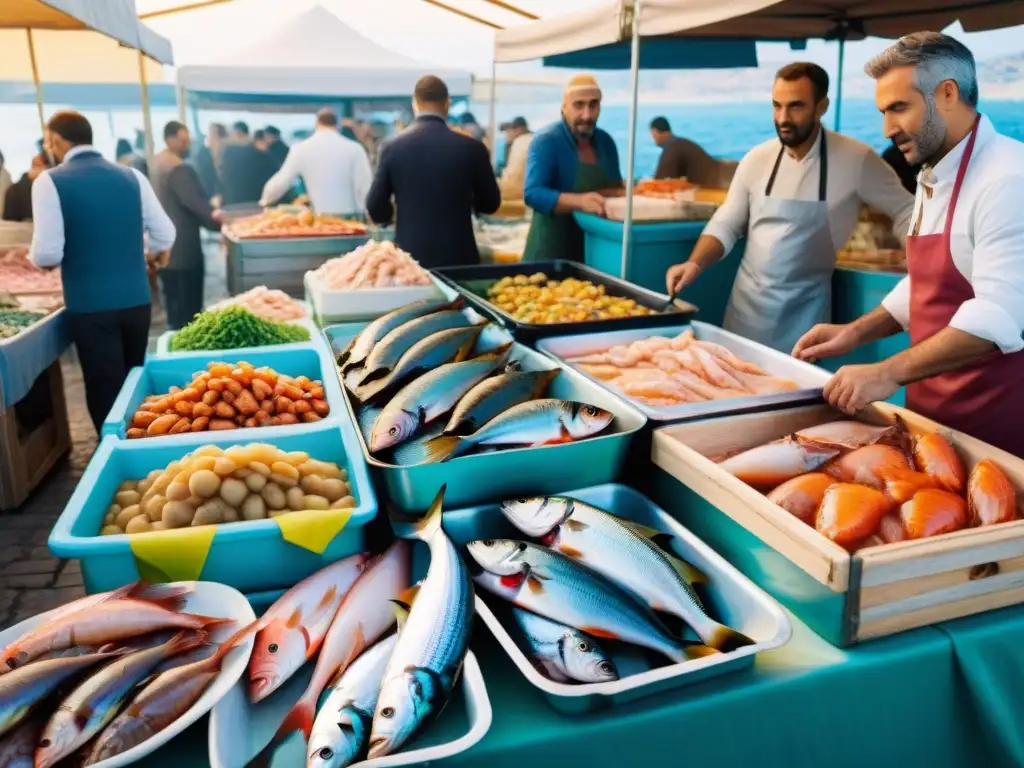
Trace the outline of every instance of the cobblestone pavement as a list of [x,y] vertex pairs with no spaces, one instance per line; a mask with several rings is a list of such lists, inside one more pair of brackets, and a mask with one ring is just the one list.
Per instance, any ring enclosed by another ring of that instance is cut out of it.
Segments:
[[[74,491],[97,445],[97,438],[86,408],[81,369],[71,351],[61,358],[72,446],[69,456],[55,467],[25,503],[17,510],[0,514],[0,631],[39,613],[59,606],[84,594],[82,575],[77,562],[58,559],[51,554],[47,546],[49,533]],[[223,298],[226,294],[223,262],[215,246],[207,248],[207,303]],[[161,325],[153,325],[150,348],[155,350],[155,340],[165,328]]]

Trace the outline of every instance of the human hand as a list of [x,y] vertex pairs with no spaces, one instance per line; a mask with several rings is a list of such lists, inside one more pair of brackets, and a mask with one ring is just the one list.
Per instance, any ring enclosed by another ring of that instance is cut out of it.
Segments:
[[212,212],[211,216],[212,220],[219,224],[223,223],[224,219],[224,211],[221,209],[217,209]]
[[666,275],[666,285],[669,296],[674,296],[692,284],[700,274],[701,268],[696,262],[689,261],[684,263],[675,265],[670,268]]
[[833,357],[845,354],[854,349],[859,344],[849,324],[817,324],[798,340],[791,353],[793,357],[812,363],[820,359]]
[[578,195],[578,202],[579,210],[582,212],[603,216],[605,212],[605,197],[598,192],[589,192]]
[[900,383],[891,376],[885,363],[843,366],[825,385],[823,391],[824,396],[832,406],[852,416],[873,402],[888,399],[900,389]]

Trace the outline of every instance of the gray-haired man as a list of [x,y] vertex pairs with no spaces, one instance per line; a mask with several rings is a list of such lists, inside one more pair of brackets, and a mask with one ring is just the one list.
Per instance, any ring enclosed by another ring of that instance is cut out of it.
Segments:
[[824,389],[830,403],[850,413],[890,396],[906,383],[908,404],[915,411],[1024,457],[1024,409],[1020,405],[1019,387],[1024,375],[1024,222],[1019,205],[1024,196],[1024,144],[998,134],[989,120],[978,113],[978,89],[974,59],[969,50],[955,39],[938,33],[924,32],[906,36],[868,64],[867,73],[877,81],[876,104],[884,116],[885,135],[895,142],[910,164],[923,164],[907,248],[908,275],[874,311],[848,325],[817,325],[797,343],[794,354],[807,360],[842,354],[863,343],[909,329],[913,347],[879,364],[842,367]]

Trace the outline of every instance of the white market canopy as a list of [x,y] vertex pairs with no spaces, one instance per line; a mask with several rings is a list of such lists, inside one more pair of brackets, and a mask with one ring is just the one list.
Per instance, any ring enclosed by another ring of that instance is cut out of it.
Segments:
[[[831,0],[827,4],[816,0],[642,0],[639,29],[640,37],[691,37],[748,38],[785,41],[812,38],[857,40],[869,36],[895,38],[916,30],[941,30],[959,21],[966,32],[991,30],[1024,24],[1024,2],[1001,0]],[[632,0],[609,0],[586,10],[559,17],[546,18],[496,32],[496,61],[503,62],[530,60],[627,41],[631,36]]]
[[363,97],[410,97],[417,80],[423,75],[433,74],[445,80],[452,95],[465,96],[471,92],[471,74],[465,71],[441,69],[402,56],[379,46],[350,27],[323,7],[317,5],[281,25],[268,37],[216,63],[182,66],[178,71],[178,86],[189,91],[219,94],[237,94],[257,96]]

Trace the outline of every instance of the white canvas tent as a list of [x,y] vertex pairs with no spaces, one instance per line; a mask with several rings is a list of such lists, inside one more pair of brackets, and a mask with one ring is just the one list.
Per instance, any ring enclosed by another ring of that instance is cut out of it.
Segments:
[[219,94],[244,95],[256,103],[261,96],[362,97],[409,97],[418,78],[426,74],[434,74],[444,79],[453,95],[467,96],[472,88],[469,72],[440,69],[405,57],[381,47],[361,35],[323,7],[318,5],[282,24],[267,38],[218,62],[207,64],[182,66],[178,71],[178,85],[182,90]]

